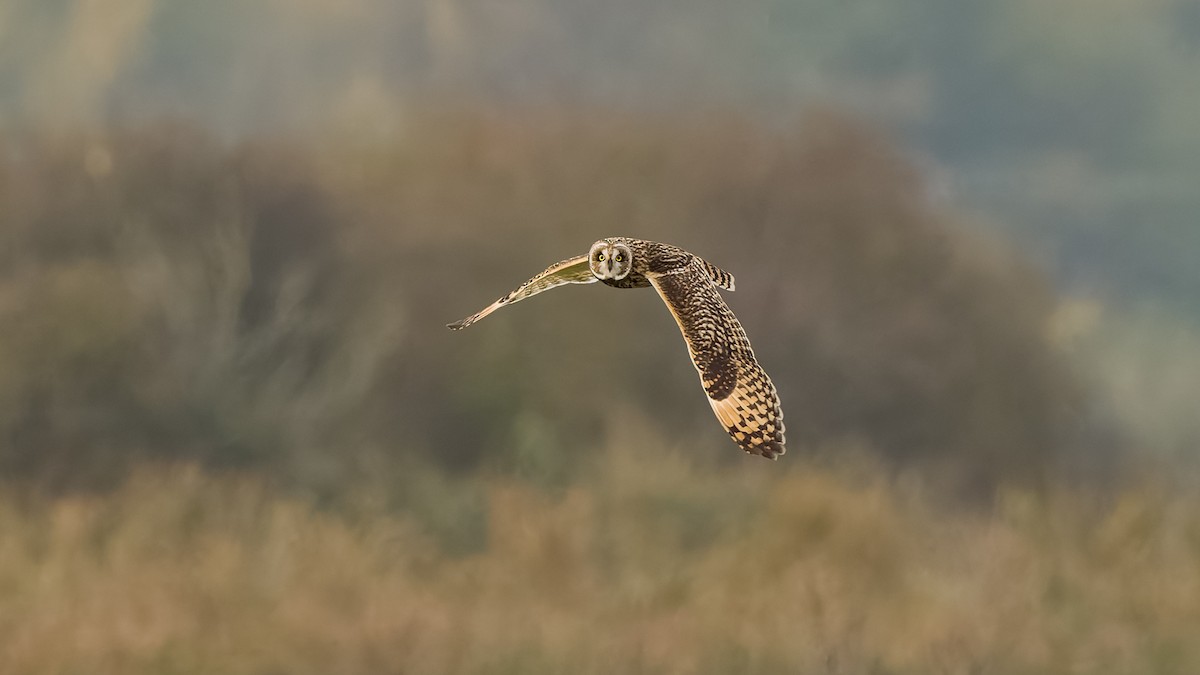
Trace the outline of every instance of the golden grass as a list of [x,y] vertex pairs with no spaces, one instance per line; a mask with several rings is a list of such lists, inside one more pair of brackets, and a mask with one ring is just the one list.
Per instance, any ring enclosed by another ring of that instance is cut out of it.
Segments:
[[325,513],[249,478],[214,477],[190,468],[144,470],[111,496],[49,500],[0,498],[0,671],[8,673],[676,673],[780,672],[879,673],[1185,673],[1200,667],[1200,505],[1195,498],[1132,490],[1103,502],[1061,490],[1044,499],[1009,492],[989,512],[957,513],[938,507],[917,489],[868,470],[819,468],[792,456],[784,464],[746,463],[722,470],[699,469],[678,458],[615,453],[585,483],[551,492],[506,479],[472,479],[447,490],[480,490],[487,523],[486,541],[475,554],[446,554],[413,516],[381,513],[353,518]]

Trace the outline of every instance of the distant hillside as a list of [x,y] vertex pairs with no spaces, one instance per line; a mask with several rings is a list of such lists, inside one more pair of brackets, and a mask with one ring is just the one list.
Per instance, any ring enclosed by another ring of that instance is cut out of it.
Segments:
[[932,202],[918,172],[887,141],[834,112],[811,115],[786,133],[767,134],[739,120],[539,116],[488,117],[440,110],[412,123],[421,132],[391,144],[356,149],[301,141],[226,145],[188,127],[170,126],[102,136],[10,141],[0,178],[0,356],[0,470],[64,487],[111,484],[139,460],[180,457],[219,467],[257,467],[310,489],[404,471],[403,458],[429,460],[456,471],[488,466],[560,480],[586,465],[587,449],[632,425],[647,428],[646,447],[687,447],[694,457],[741,459],[709,411],[673,321],[653,292],[584,287],[549,293],[458,334],[443,326],[602,236],[626,234],[683,245],[738,275],[738,292],[728,296],[783,397],[793,453],[846,443],[905,466],[953,477],[980,494],[999,481],[1034,481],[1080,448],[1081,390],[1046,331],[1056,303],[1042,276],[1001,247],[980,239],[955,213]]

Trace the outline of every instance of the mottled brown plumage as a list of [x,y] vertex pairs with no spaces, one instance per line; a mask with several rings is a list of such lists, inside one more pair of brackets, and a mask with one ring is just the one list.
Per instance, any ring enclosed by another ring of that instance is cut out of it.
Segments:
[[590,283],[598,280],[618,288],[654,287],[677,321],[713,411],[733,440],[746,452],[773,459],[785,452],[784,426],[778,396],[771,381],[756,359],[744,330],[719,293],[718,288],[733,290],[736,283],[730,274],[692,254],[671,245],[628,238],[607,238],[594,243],[589,254],[557,263],[480,312],[448,326],[458,331],[503,306],[566,283]]

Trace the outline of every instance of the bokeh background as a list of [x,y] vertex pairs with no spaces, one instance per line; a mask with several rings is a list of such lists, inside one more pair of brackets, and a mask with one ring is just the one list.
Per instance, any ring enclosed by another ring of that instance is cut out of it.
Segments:
[[[1200,6],[1191,0],[666,1],[480,0],[0,0],[0,673],[1194,673],[1200,664],[1200,121]],[[713,419],[672,319],[653,292],[572,286],[506,310],[459,334],[444,329],[549,264],[614,234],[673,242],[736,274],[739,292],[727,294],[784,400],[790,452],[775,463],[741,455]]]

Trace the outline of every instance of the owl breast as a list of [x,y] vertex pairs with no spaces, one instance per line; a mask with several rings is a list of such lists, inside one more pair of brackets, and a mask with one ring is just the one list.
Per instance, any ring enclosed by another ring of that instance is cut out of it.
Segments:
[[651,285],[649,281],[643,274],[636,272],[631,272],[622,279],[606,278],[599,279],[605,284],[617,288],[626,289],[648,287]]

